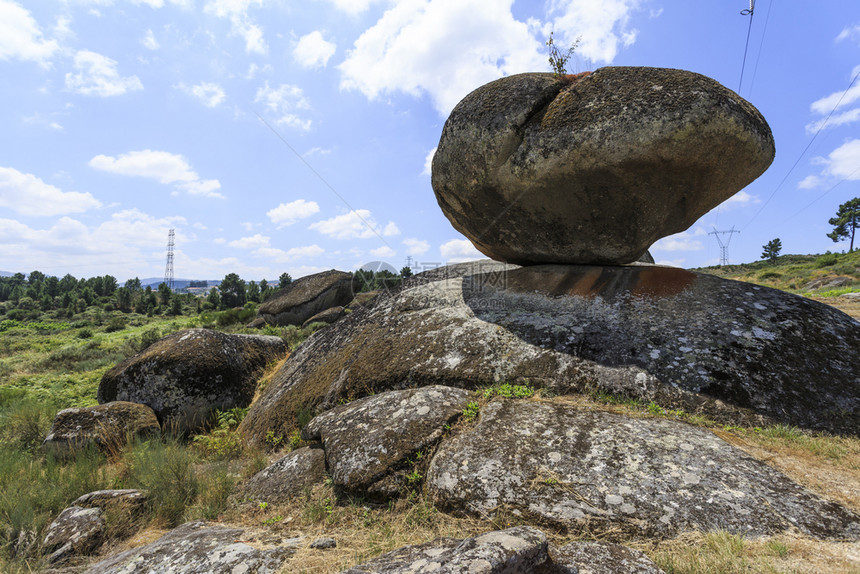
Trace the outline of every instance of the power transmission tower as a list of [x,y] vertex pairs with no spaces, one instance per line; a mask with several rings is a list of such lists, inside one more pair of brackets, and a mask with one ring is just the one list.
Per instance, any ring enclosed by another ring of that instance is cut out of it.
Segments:
[[[732,229],[728,230],[719,231],[714,228],[714,231],[707,234],[716,236],[720,248],[721,253],[719,266],[728,265],[729,263],[728,249],[733,233],[740,233],[740,230],[735,230],[733,225]],[[721,236],[728,233],[728,237],[724,242]]]
[[164,278],[164,282],[173,292],[174,288],[174,244],[175,230],[170,228],[167,249],[167,258]]

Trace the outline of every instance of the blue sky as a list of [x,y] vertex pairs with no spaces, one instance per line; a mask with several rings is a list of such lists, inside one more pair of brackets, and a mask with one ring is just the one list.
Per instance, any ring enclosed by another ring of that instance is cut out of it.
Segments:
[[506,74],[549,70],[544,43],[550,32],[563,44],[582,39],[569,69],[579,72],[611,64],[683,68],[711,76],[758,106],[774,132],[778,157],[765,175],[681,234],[660,240],[651,250],[657,261],[690,268],[718,262],[720,253],[712,230],[738,229],[728,248],[731,262],[755,261],[770,238],[780,237],[784,253],[814,253],[848,248],[825,237],[838,205],[860,194],[860,80],[850,84],[860,70],[860,1],[820,0],[814,3],[758,0],[753,17],[741,15],[747,0],[556,0],[544,1],[478,0],[0,0],[0,119],[0,270],[86,277],[108,273],[118,278],[163,276],[169,228],[176,229],[175,277],[217,279],[232,271],[247,279],[275,279],[285,270],[295,277],[331,268],[350,270],[377,259],[401,268],[409,255],[416,270],[481,256],[443,217],[430,186],[429,163],[449,111],[470,90]]

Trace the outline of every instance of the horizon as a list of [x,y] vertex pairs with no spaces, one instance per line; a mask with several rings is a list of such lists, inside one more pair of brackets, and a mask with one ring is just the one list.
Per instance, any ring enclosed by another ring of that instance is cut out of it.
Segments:
[[256,281],[288,272],[294,279],[331,268],[353,271],[376,259],[401,269],[410,257],[415,273],[443,264],[484,258],[442,215],[430,184],[429,164],[451,108],[470,91],[499,77],[527,71],[550,71],[545,43],[551,31],[559,47],[581,39],[568,68],[574,73],[610,65],[635,65],[687,69],[713,78],[757,106],[768,122],[776,140],[777,157],[766,173],[683,232],[661,239],[650,248],[656,262],[687,268],[717,265],[721,252],[712,231],[739,230],[729,244],[729,263],[757,261],[764,244],[778,236],[785,252],[840,252],[848,242],[833,243],[826,235],[839,204],[860,195],[860,82],[860,4],[825,0],[813,7],[759,0],[752,16],[741,15],[749,1],[610,0],[599,5],[588,0],[522,1],[480,0],[317,0],[299,5],[247,0],[48,0],[37,4],[0,0],[0,67],[9,87],[0,94],[7,135],[0,144],[0,270],[77,276],[162,277],[169,230],[176,229],[174,273],[190,277],[222,277],[229,272]]

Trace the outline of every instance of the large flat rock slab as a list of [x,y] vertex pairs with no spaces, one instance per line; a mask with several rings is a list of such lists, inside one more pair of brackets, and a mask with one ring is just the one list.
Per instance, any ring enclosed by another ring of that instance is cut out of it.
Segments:
[[720,529],[746,536],[768,535],[795,529],[812,537],[856,540],[860,535],[860,517],[837,504],[818,497],[779,472],[726,443],[707,430],[664,419],[635,419],[611,413],[585,410],[554,403],[495,399],[482,410],[477,426],[440,446],[428,470],[424,488],[437,505],[467,514],[489,516],[503,509],[533,520],[553,524],[561,528],[598,534],[669,538],[686,531],[707,531]]
[[780,423],[846,434],[860,435],[860,323],[832,307],[781,291],[674,268],[654,266],[581,266],[541,265],[525,267],[482,261],[437,269],[411,278],[399,292],[380,294],[372,308],[358,310],[305,342],[287,361],[252,408],[241,427],[249,438],[262,443],[268,430],[288,434],[296,425],[295,414],[304,409],[326,411],[345,399],[389,390],[437,384],[475,389],[501,382],[518,382],[551,389],[557,394],[607,392],[709,416],[723,423],[757,425]]
[[253,538],[245,529],[211,525],[201,522],[190,522],[172,530],[156,541],[141,547],[132,549],[91,565],[87,570],[88,574],[275,574],[285,560],[296,551],[297,541],[275,544],[250,543],[249,538]]

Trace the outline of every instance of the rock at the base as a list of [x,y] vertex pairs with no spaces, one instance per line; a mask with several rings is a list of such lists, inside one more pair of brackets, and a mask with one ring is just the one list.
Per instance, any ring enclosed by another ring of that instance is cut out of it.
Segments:
[[310,545],[311,548],[316,549],[329,549],[334,548],[338,545],[335,539],[328,537],[320,538],[313,541]]
[[710,78],[683,70],[640,67],[606,67],[576,78],[533,73],[509,76],[484,85],[465,97],[453,110],[444,127],[432,165],[432,184],[440,207],[455,228],[469,238],[480,251],[495,260],[521,264],[544,263],[614,264],[635,262],[657,239],[689,228],[701,216],[755,180],[773,161],[775,150],[771,129],[753,105]]
[[548,543],[545,535],[538,530],[528,527],[515,527],[504,530],[492,532],[465,540],[442,538],[423,544],[408,546],[388,553],[373,560],[346,570],[341,574],[406,574],[419,572],[429,574],[532,574],[541,570],[548,562]]
[[414,276],[397,292],[381,294],[371,309],[354,313],[309,339],[291,355],[253,406],[240,427],[249,439],[262,443],[268,430],[287,435],[296,425],[295,414],[305,409],[325,411],[347,398],[394,389],[436,384],[477,389],[503,381],[547,388],[558,394],[603,392],[708,416],[725,423],[753,425],[779,423],[860,436],[860,323],[832,307],[785,292],[675,268],[642,265],[617,267],[542,265],[523,268],[487,261],[449,266]]
[[249,544],[249,534],[243,529],[208,525],[202,522],[191,522],[178,527],[151,544],[132,549],[94,564],[88,568],[87,574],[150,574],[159,573],[182,574],[274,574],[285,560],[295,552],[299,541],[293,540],[264,548]]
[[206,329],[190,329],[176,332],[158,341],[143,351],[107,371],[100,382],[97,399],[102,403],[119,400],[144,404],[152,408],[164,428],[170,428],[182,432],[198,431],[216,409],[225,410],[249,405],[254,396],[257,378],[268,364],[284,356],[287,351],[286,343],[279,337],[257,335],[232,335]]
[[78,506],[72,506],[62,511],[58,517],[48,526],[43,543],[44,552],[49,553],[48,562],[52,564],[62,563],[74,555],[84,555],[95,549],[101,542],[104,534],[105,524],[102,510],[98,508],[85,508]]
[[575,567],[579,574],[663,574],[662,570],[643,552],[613,543],[602,541],[576,541],[557,549],[552,549],[551,556],[554,562]]
[[145,405],[122,401],[115,401],[93,407],[64,409],[57,413],[49,433],[43,442],[42,448],[60,456],[66,456],[95,444],[100,449],[120,449],[129,437],[152,434],[161,430],[157,417],[151,408]]
[[301,494],[306,487],[323,482],[326,473],[325,464],[325,454],[322,449],[304,447],[291,452],[265,469],[254,475],[242,489],[245,497],[264,502],[285,502]]
[[331,270],[300,278],[279,290],[259,307],[258,313],[268,324],[281,326],[292,325],[301,325],[310,318],[320,312],[333,307],[348,305],[357,291],[357,279],[352,274],[335,270]]
[[447,509],[487,517],[502,509],[527,518],[571,530],[582,530],[604,535],[627,535],[667,538],[689,530],[708,531],[718,529],[749,536],[774,534],[795,528],[812,537],[856,540],[860,535],[860,517],[837,504],[821,499],[772,468],[733,447],[706,430],[666,419],[634,419],[613,413],[585,410],[562,404],[496,399],[482,409],[476,428],[442,444],[427,470],[425,487],[432,501]]
[[303,329],[314,323],[324,323],[331,324],[342,318],[345,314],[345,308],[342,306],[336,306],[316,314],[305,321],[302,325]]
[[422,388],[388,392],[354,401],[337,407],[314,418],[302,429],[302,438],[309,441],[320,440],[323,445],[328,470],[335,484],[352,491],[365,490],[370,494],[389,496],[399,491],[397,480],[390,480],[374,486],[400,462],[436,442],[442,436],[445,425],[460,415],[472,394],[462,389],[439,386],[429,386]]

